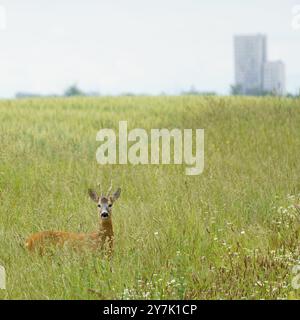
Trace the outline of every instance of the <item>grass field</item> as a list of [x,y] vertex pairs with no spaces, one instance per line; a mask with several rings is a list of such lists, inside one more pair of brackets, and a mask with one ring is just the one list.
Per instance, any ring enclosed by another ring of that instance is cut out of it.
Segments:
[[[7,290],[0,290],[0,299],[238,299],[287,299],[300,298],[300,290],[293,289],[291,282],[293,278],[292,267],[300,263],[300,214],[292,205],[300,200],[300,101],[276,98],[204,97],[132,97],[104,98],[38,99],[0,102],[0,264],[6,268]],[[185,165],[112,165],[100,166],[94,157],[99,144],[94,137],[101,128],[118,128],[119,120],[127,120],[129,128],[205,128],[205,170],[200,176],[185,176]],[[41,256],[28,253],[23,246],[24,239],[33,232],[48,230],[92,231],[97,229],[97,213],[95,204],[88,198],[87,187],[96,187],[99,181],[105,189],[109,187],[111,179],[115,188],[122,187],[122,194],[114,209],[115,250],[112,263],[103,257],[89,252],[74,252],[62,249],[51,255]]]

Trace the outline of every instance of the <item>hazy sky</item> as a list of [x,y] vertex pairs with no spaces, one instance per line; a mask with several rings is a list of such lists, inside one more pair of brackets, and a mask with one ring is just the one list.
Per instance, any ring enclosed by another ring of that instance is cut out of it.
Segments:
[[[170,93],[177,93],[194,85],[197,89],[205,91],[215,91],[226,94],[234,80],[233,59],[233,35],[237,33],[265,33],[268,37],[268,59],[281,59],[286,63],[287,75],[287,90],[294,92],[300,87],[300,30],[294,30],[291,26],[293,5],[300,4],[300,0],[205,0],[50,0],[0,0],[0,5],[5,8],[7,25],[5,29],[0,30],[0,97],[12,97],[18,91],[42,93],[62,93],[67,86],[75,82],[85,91],[99,91],[103,94],[114,94],[123,92]],[[0,8],[0,27],[3,15]]]

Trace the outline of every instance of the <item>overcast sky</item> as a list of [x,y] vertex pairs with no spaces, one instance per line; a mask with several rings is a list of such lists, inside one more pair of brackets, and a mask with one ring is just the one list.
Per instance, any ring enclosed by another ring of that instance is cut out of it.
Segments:
[[300,0],[205,0],[31,0],[0,0],[0,27],[3,26],[3,8],[5,8],[7,26],[0,31],[0,97],[12,97],[18,91],[41,93],[62,93],[66,87],[75,82],[85,91],[99,91],[103,94],[116,94],[124,92],[147,93],[155,94],[163,92],[174,94],[193,85],[198,89],[204,91],[216,91],[223,94],[229,93],[230,84],[234,83],[233,56],[233,35],[243,33],[265,33],[268,37],[268,59],[282,59],[286,63],[287,75],[287,89],[294,93],[300,86],[300,31],[292,28],[292,9]]

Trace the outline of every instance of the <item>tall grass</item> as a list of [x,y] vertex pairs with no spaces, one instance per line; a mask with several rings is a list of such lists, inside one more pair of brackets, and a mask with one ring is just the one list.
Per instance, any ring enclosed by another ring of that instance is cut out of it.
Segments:
[[[142,97],[103,98],[90,98],[2,101],[0,107],[0,264],[6,267],[7,290],[0,290],[0,298],[5,299],[197,299],[245,299],[300,298],[300,292],[291,287],[292,274],[291,269],[300,259],[299,219],[300,214],[292,205],[300,200],[300,101],[280,98]],[[95,154],[99,144],[95,139],[98,130],[105,127],[118,129],[119,120],[127,120],[130,128],[205,128],[205,170],[200,176],[185,176],[185,166],[171,165],[110,165],[102,166],[96,163]],[[95,205],[87,196],[87,187],[95,187],[99,181],[105,189],[112,179],[114,187],[122,186],[122,194],[114,209],[115,250],[112,262],[90,252],[72,252],[67,249],[42,257],[30,254],[23,248],[24,239],[33,232],[47,230],[94,231],[97,227],[97,214]]]

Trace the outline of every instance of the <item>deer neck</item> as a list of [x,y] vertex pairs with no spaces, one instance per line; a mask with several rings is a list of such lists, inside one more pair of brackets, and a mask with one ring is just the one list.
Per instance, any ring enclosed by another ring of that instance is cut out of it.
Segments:
[[106,237],[112,237],[113,235],[113,229],[112,222],[111,218],[107,220],[100,220],[99,223],[99,234]]

